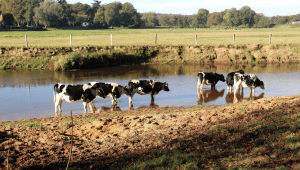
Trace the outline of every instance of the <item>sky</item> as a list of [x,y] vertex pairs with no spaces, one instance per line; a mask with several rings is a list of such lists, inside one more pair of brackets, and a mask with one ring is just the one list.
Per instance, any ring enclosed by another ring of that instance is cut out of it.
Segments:
[[[247,5],[253,10],[257,13],[262,13],[266,16],[269,17],[278,15],[283,16],[295,15],[300,13],[300,0],[271,0],[273,1],[267,0],[235,0],[142,0],[144,1],[138,0],[120,0],[116,2],[119,2],[123,3],[127,2],[131,3],[134,7],[139,13],[150,12],[162,13],[167,14],[173,14],[192,15],[197,13],[200,8],[208,9],[210,13],[223,11],[226,9],[234,8],[239,9],[244,6]],[[93,0],[67,0],[68,3],[73,4],[79,2],[91,5],[93,2]],[[115,0],[101,0],[101,5],[117,1]]]

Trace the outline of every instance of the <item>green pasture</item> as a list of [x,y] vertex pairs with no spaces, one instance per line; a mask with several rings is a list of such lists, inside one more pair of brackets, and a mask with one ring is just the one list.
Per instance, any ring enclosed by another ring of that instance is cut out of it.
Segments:
[[250,28],[252,29],[230,30],[216,30],[211,28],[201,29],[171,29],[167,28],[145,29],[116,29],[94,30],[79,30],[57,29],[48,28],[48,31],[0,31],[0,47],[25,47],[25,34],[27,37],[29,47],[66,47],[70,46],[70,35],[72,35],[72,46],[111,46],[111,34],[113,39],[113,45],[118,46],[147,45],[155,45],[155,36],[157,33],[157,44],[162,45],[181,45],[185,46],[192,45],[196,45],[195,37],[197,34],[197,45],[221,45],[233,44],[233,34],[235,34],[235,44],[269,44],[269,34],[272,34],[271,44],[283,44],[300,43],[300,27],[294,28],[281,28],[259,29]]

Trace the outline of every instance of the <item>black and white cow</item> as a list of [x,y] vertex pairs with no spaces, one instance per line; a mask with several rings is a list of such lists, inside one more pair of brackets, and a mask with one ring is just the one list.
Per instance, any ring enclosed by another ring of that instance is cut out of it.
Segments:
[[129,104],[132,105],[132,99],[135,93],[142,95],[150,94],[151,96],[151,104],[154,104],[154,95],[158,94],[161,90],[168,91],[169,91],[168,84],[169,83],[164,82],[164,83],[153,80],[130,80],[128,83],[128,88],[129,88],[131,92],[131,96],[129,98]]
[[244,73],[244,71],[242,70],[237,71],[228,73],[226,79],[227,89],[227,93],[230,92],[232,92],[232,88],[234,84],[234,77],[235,73],[245,74]]
[[211,85],[211,88],[215,88],[215,86],[218,81],[222,81],[225,82],[224,75],[222,74],[220,74],[212,72],[200,72],[197,74],[198,80],[198,84],[197,82],[198,86],[197,87],[201,89],[203,88],[203,85]]
[[87,105],[90,104],[90,112],[94,112],[96,110],[93,101],[96,96],[102,96],[103,90],[100,88],[93,87],[87,84],[81,85],[70,85],[58,83],[54,85],[54,96],[55,112],[55,116],[57,116],[57,108],[59,109],[59,113],[61,116],[61,109],[62,101],[64,100],[70,103],[81,101],[83,101],[83,107],[84,105],[85,114],[87,111]]
[[110,97],[112,100],[112,105],[117,105],[117,99],[121,97],[121,95],[126,94],[124,95],[131,96],[131,91],[126,86],[124,87],[115,83],[109,83],[95,82],[91,82],[87,84],[97,88],[101,88],[103,91],[104,92],[100,94],[102,95],[97,95],[102,98]]
[[253,96],[255,95],[255,89],[256,87],[260,87],[261,89],[265,89],[263,81],[259,80],[255,74],[243,75],[245,74],[235,73],[234,78],[234,92],[235,94],[239,92],[239,89],[240,87],[247,88],[249,87]]

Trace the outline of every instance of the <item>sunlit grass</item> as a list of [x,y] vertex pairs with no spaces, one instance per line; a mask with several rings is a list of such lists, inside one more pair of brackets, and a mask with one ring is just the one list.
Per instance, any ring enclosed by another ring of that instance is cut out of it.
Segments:
[[59,47],[63,46],[66,47],[70,46],[70,35],[72,35],[72,46],[107,46],[111,45],[111,34],[113,37],[113,45],[120,46],[145,45],[155,45],[155,34],[157,34],[157,44],[164,45],[196,45],[195,36],[196,34],[198,45],[222,45],[233,44],[233,34],[235,34],[235,44],[239,45],[242,44],[269,44],[269,34],[272,34],[272,44],[281,44],[300,43],[300,28],[283,28],[261,29],[224,30],[204,29],[174,29],[170,30],[166,29],[117,29],[95,30],[72,30],[50,29],[47,31],[4,31],[0,32],[0,46],[7,47],[25,47],[25,34],[27,36],[29,46],[40,47]]

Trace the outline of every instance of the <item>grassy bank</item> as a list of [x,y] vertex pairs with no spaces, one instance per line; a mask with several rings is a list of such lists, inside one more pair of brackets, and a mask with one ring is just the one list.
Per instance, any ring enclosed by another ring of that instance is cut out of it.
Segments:
[[252,44],[250,45],[216,45],[212,46],[208,45],[196,46],[166,46],[162,45],[152,46],[98,46],[78,47],[42,48],[20,48],[14,47],[8,48],[1,48],[0,63],[0,69],[38,69],[61,70],[82,69],[101,68],[122,65],[128,65],[146,63],[166,64],[167,63],[190,63],[223,64],[246,64],[269,63],[299,63],[300,55],[300,44],[287,44],[277,45],[273,44],[269,45],[257,44]]

